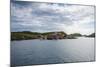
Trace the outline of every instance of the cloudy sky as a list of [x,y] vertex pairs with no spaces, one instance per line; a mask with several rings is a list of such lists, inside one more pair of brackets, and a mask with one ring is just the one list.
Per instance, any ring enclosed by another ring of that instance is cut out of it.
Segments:
[[71,33],[75,33],[88,34],[93,33],[95,29],[94,30],[95,22],[95,15],[94,8],[96,7],[92,6],[76,5],[68,4],[64,4],[58,3],[60,4],[56,3],[58,4],[52,3],[43,3],[31,2],[15,1],[13,2],[11,2],[11,30],[12,32],[21,31],[27,31],[40,32],[44,32],[59,31],[63,31],[69,34]]

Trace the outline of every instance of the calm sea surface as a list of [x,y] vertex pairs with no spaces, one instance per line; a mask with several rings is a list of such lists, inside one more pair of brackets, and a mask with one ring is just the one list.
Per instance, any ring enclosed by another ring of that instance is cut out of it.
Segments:
[[95,51],[94,46],[95,46],[94,42],[94,38],[87,38],[81,37],[77,39],[70,39],[54,40],[29,40],[15,41],[11,41],[11,65],[19,66],[26,65],[32,65],[43,64],[62,63],[77,62],[92,61],[94,61],[95,52],[93,51]]

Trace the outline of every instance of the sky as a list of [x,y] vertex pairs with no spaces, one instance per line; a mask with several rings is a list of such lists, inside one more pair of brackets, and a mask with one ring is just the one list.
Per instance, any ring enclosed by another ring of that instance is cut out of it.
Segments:
[[59,31],[63,31],[69,34],[74,33],[89,34],[94,33],[95,29],[95,7],[93,6],[77,5],[73,4],[69,4],[55,3],[50,3],[34,2],[18,1],[15,1],[11,2],[11,32],[24,31],[41,32],[48,32]]

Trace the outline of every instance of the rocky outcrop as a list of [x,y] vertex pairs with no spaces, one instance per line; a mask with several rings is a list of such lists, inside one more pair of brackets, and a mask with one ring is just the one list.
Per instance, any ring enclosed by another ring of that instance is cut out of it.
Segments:
[[38,39],[43,39],[52,40],[56,39],[54,40],[61,39],[65,39],[67,36],[67,34],[63,32],[45,32],[47,33],[42,33],[39,35],[38,36],[37,40]]

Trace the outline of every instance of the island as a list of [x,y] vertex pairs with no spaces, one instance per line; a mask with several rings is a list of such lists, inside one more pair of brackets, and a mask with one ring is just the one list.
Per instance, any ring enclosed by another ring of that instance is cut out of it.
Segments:
[[34,39],[47,40],[52,40],[65,39],[77,39],[77,37],[95,37],[95,33],[93,33],[89,35],[83,35],[79,33],[67,34],[65,32],[61,31],[51,32],[47,32],[43,33],[37,32],[23,31],[21,32],[11,32],[11,41],[16,40],[27,40]]
[[23,40],[34,39],[47,40],[51,40],[64,39],[75,39],[75,37],[71,35],[69,35],[62,31],[54,32],[48,32],[42,33],[36,32],[24,31],[22,32],[11,32],[11,40]]

